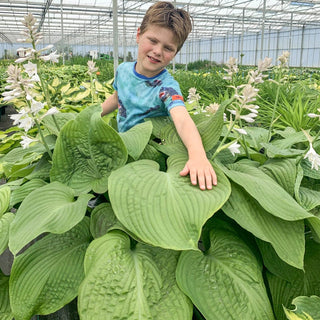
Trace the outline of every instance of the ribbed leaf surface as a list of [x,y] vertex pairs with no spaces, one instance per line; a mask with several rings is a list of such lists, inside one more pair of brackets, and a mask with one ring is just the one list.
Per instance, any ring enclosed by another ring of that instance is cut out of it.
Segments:
[[279,218],[290,221],[293,221],[307,218],[312,216],[295,201],[293,197],[288,194],[280,185],[262,171],[252,166],[236,163],[227,167],[231,170],[224,169],[225,174],[232,180],[243,187],[265,210]]
[[60,234],[69,230],[82,220],[86,212],[88,201],[94,196],[90,194],[81,194],[75,201],[74,196],[74,191],[70,188],[58,182],[54,182],[35,190],[28,195],[22,203],[17,211],[16,216],[10,227],[9,247],[12,253],[16,254],[27,244],[41,234],[45,232],[50,232]]
[[9,277],[4,275],[0,269],[0,319],[3,320],[11,320],[13,319],[13,315],[11,311],[9,296]]
[[71,301],[77,296],[78,288],[84,277],[83,264],[85,253],[91,239],[89,228],[89,220],[86,216],[84,220],[71,230],[63,234],[59,235],[50,234],[35,243],[22,254],[15,258],[12,268],[10,280],[10,300],[13,313],[16,320],[29,320],[34,314],[49,314],[58,310]]
[[304,228],[304,224],[303,220],[293,221],[289,221],[283,220],[269,213],[262,208],[257,201],[248,194],[245,190],[233,182],[231,195],[222,209],[230,218],[234,219],[237,223],[257,237],[265,241],[270,242],[281,259],[287,263],[299,269],[303,269],[303,262],[305,247]]
[[151,120],[146,122],[142,123],[135,126],[129,130],[123,133],[119,133],[126,146],[128,153],[134,160],[138,159],[148,143],[149,142],[152,131],[152,124]]
[[11,222],[14,220],[15,216],[13,213],[9,212],[5,214],[0,218],[0,254],[1,254],[6,250],[8,246],[9,236],[9,230]]
[[5,187],[0,188],[0,218],[7,210],[10,202],[11,190],[8,186],[3,186]]
[[93,241],[89,247],[85,259],[85,278],[79,289],[79,312],[81,320],[112,320],[116,319],[139,320],[166,320],[170,319],[181,320],[192,320],[192,305],[189,300],[179,289],[175,280],[175,271],[179,253],[149,246],[138,243],[135,249],[130,249],[130,238],[124,233],[120,231],[112,231],[102,237]]
[[98,193],[104,193],[107,189],[107,182],[111,171],[125,164],[127,160],[127,150],[122,140],[117,132],[102,120],[100,115],[101,109],[101,105],[95,105],[85,109],[78,115],[76,119],[68,122],[62,129],[58,138],[53,156],[53,163],[50,175],[51,180],[61,182],[71,187],[78,192],[88,192],[91,190]]
[[320,205],[320,192],[318,191],[312,190],[304,187],[300,187],[299,192],[301,204],[307,211],[311,210]]
[[178,285],[191,299],[194,304],[204,316],[206,320],[215,320],[220,319],[227,320],[274,320],[273,314],[264,283],[262,275],[262,267],[254,255],[244,241],[231,230],[221,226],[215,220],[215,227],[210,233],[211,247],[205,254],[201,252],[189,251],[182,252],[178,264],[176,273]]
[[13,206],[18,203],[23,201],[25,197],[29,194],[34,190],[43,186],[47,184],[46,182],[41,179],[34,179],[27,182],[18,188],[14,190],[13,189],[12,195],[10,201],[10,205]]
[[191,185],[189,177],[182,177],[178,174],[184,166],[186,161],[184,156],[169,157],[167,172],[160,172],[158,163],[148,160],[142,160],[131,163],[113,172],[109,180],[109,195],[114,212],[121,223],[139,238],[150,244],[170,249],[180,250],[197,249],[202,226],[225,202],[228,198],[230,193],[230,182],[219,169],[215,167],[218,178],[218,185],[211,190],[202,191],[196,186]]
[[[275,315],[278,320],[286,319],[283,310],[283,306],[289,308],[293,299],[298,296],[306,296],[315,295],[320,296],[320,280],[319,276],[320,272],[320,245],[307,237],[306,246],[304,272],[297,273],[296,269],[291,272],[287,269],[286,280],[270,273],[267,273],[267,277],[273,302]],[[266,261],[268,269],[277,269],[281,266],[282,262],[274,256],[273,259],[269,259]],[[270,264],[272,268],[268,268]]]

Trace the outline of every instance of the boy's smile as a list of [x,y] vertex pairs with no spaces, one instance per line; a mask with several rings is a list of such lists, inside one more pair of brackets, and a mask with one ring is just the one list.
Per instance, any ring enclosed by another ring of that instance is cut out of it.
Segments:
[[158,74],[169,64],[176,54],[177,50],[177,44],[173,32],[169,29],[161,27],[154,25],[150,25],[142,35],[139,28],[137,32],[138,54],[136,69],[138,73],[150,78],[155,76]]

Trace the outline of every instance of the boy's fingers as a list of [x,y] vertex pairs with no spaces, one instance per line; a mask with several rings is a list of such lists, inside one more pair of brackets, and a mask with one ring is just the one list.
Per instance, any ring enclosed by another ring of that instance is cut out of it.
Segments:
[[189,172],[189,167],[188,169],[187,163],[184,168],[180,171],[180,175],[182,176],[186,176]]

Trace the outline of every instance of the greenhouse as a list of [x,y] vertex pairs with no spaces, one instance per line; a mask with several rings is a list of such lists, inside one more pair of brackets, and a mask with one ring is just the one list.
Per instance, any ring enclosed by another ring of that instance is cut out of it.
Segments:
[[0,0],[1,13],[0,26],[0,320],[320,320],[320,0],[260,0],[120,1],[114,0]]

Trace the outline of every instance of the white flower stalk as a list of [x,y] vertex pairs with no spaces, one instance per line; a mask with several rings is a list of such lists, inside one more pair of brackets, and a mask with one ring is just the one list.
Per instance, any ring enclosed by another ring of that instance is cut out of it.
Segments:
[[59,111],[57,107],[53,107],[51,108],[45,113],[43,117],[50,115],[53,115],[59,113]]
[[257,117],[257,114],[255,113],[250,113],[248,114],[239,116],[241,117],[239,118],[249,123],[252,123],[256,120],[253,118]]
[[[235,98],[239,101],[242,106],[249,104],[252,102],[254,102],[258,93],[259,89],[258,89],[254,87],[250,84],[246,84],[246,85],[239,86],[236,90]],[[238,89],[241,88],[242,88],[241,92],[239,93],[238,94]]]
[[288,61],[290,54],[288,51],[284,51],[280,57],[278,59],[280,63],[279,67],[281,68],[282,67],[287,67],[288,65]]
[[88,69],[87,73],[90,75],[92,75],[98,71],[98,69],[99,68],[95,67],[95,62],[91,60],[90,59],[87,63]]
[[232,80],[232,76],[237,73],[238,73],[239,70],[237,64],[237,59],[233,57],[230,57],[228,61],[225,65],[227,66],[227,69],[223,69],[227,72],[228,75],[223,77],[223,79],[228,80]]
[[37,101],[33,99],[31,101],[31,110],[30,110],[32,114],[33,115],[37,115],[41,109],[42,110],[44,107],[45,103],[42,103]]
[[22,142],[21,140],[20,143],[23,149],[29,148],[30,144],[33,142],[38,141],[27,136],[23,136],[22,138]]
[[308,160],[311,164],[311,169],[313,169],[318,170],[320,165],[320,155],[316,153],[311,142],[309,142],[309,149],[304,158],[304,159],[308,159]]
[[197,89],[193,87],[189,89],[188,92],[189,93],[187,99],[188,103],[192,104],[192,103],[196,102],[198,103],[201,98],[199,94],[197,93],[196,92]]
[[239,151],[241,145],[237,143],[237,141],[233,143],[228,147],[228,148],[230,152],[231,152],[234,157],[236,155],[234,154],[238,154],[240,153],[240,149]]
[[270,58],[266,57],[264,60],[260,60],[258,63],[258,67],[257,70],[250,70],[248,73],[248,83],[250,84],[254,83],[255,84],[263,83],[264,82],[263,78],[267,77],[267,75],[264,75],[263,72],[268,70],[271,66],[272,58]]
[[[307,116],[311,118],[319,118],[320,121],[320,114],[311,113],[308,113]],[[317,111],[320,113],[320,108],[317,108]]]

